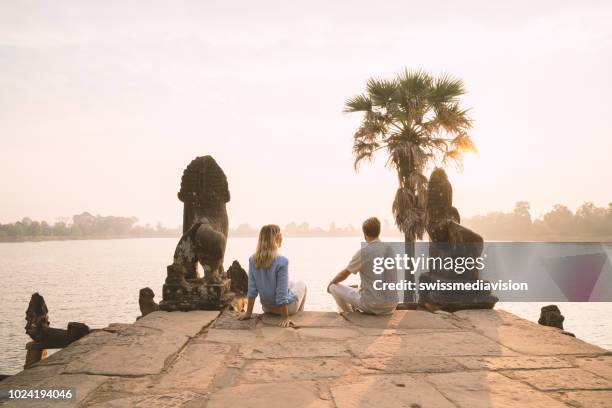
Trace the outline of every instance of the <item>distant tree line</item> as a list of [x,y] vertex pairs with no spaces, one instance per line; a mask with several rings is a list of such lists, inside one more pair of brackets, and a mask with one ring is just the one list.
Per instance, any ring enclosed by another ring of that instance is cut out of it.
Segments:
[[609,203],[607,208],[595,206],[593,202],[585,202],[574,213],[568,207],[558,204],[553,206],[552,210],[536,219],[532,219],[529,202],[521,201],[516,203],[514,210],[508,213],[500,212],[493,212],[486,215],[480,215],[465,219],[462,223],[482,235],[486,240],[537,241],[612,241],[612,203]]
[[[463,219],[462,223],[480,234],[487,240],[530,241],[599,241],[612,242],[612,202],[607,208],[595,206],[593,202],[585,202],[574,213],[565,206],[558,204],[553,206],[552,210],[535,219],[531,215],[529,202],[519,201],[512,212],[494,212]],[[85,212],[68,219],[60,219],[52,225],[44,221],[34,221],[27,217],[15,223],[0,225],[0,242],[8,242],[29,240],[134,237],[180,237],[181,228],[166,228],[158,223],[155,227],[135,225],[138,221],[136,217],[94,216]],[[292,222],[282,229],[285,237],[326,237],[361,236],[361,229],[352,226],[338,227],[333,221],[327,229],[310,226],[307,222],[299,223]],[[255,237],[259,234],[257,229],[248,224],[242,224],[228,232],[231,237]],[[383,220],[381,235],[386,238],[401,237],[401,233],[386,220]]]
[[[579,207],[575,213],[563,205],[558,204],[553,206],[552,210],[540,217],[534,219],[530,212],[529,202],[521,201],[516,203],[514,210],[508,213],[500,212],[492,212],[485,215],[479,215],[461,220],[463,224],[480,234],[487,240],[530,241],[612,241],[612,202],[605,208],[596,206],[591,202],[586,202]],[[361,236],[361,230],[352,226],[341,228],[337,227],[335,223],[331,223],[328,229],[317,227],[312,228],[308,223],[297,224],[293,222],[284,227],[283,234],[287,237],[324,237]],[[235,229],[230,230],[230,236],[239,237],[254,237],[258,235],[258,230],[247,224],[242,224]],[[384,219],[381,234],[384,238],[401,237],[401,233]]]
[[154,227],[147,225],[143,226],[135,225],[138,219],[134,217],[100,216],[85,212],[68,219],[61,219],[51,225],[45,221],[35,221],[27,217],[14,223],[8,224],[0,224],[0,241],[11,241],[57,239],[84,238],[129,237],[172,236],[179,234],[178,229],[168,229],[159,224]]

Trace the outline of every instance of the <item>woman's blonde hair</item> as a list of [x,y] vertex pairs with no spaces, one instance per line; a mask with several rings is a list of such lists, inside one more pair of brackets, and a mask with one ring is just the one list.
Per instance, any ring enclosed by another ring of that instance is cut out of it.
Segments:
[[270,224],[271,225],[266,225],[261,228],[257,245],[255,252],[253,255],[253,261],[256,267],[266,269],[271,267],[274,260],[277,255],[279,246],[280,246],[281,234],[280,228],[278,225]]

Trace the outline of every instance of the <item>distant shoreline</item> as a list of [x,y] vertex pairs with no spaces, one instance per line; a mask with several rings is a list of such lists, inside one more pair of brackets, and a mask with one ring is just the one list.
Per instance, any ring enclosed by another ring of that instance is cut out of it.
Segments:
[[[57,241],[105,240],[156,238],[174,238],[178,240],[181,236],[174,233],[158,233],[154,234],[146,234],[134,236],[116,235],[92,236],[28,236],[12,239],[7,238],[0,240],[0,244],[5,243],[21,243],[34,242]],[[521,239],[518,237],[502,238],[502,237],[485,238],[485,242],[543,242],[592,243],[612,243],[612,236],[591,236],[587,237],[575,236],[570,237],[552,236],[549,236],[536,239]],[[345,234],[341,235],[289,235],[285,234],[285,238],[337,238],[360,237],[360,234],[348,235]],[[257,238],[256,234],[251,235],[243,234],[233,234],[229,233],[229,238]],[[385,234],[389,238],[397,238],[397,241],[403,241],[403,236],[398,234]]]

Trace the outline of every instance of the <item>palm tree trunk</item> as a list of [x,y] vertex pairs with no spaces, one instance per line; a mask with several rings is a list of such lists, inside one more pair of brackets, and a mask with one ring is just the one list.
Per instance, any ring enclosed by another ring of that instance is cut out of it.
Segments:
[[[414,257],[415,251],[415,241],[414,237],[407,233],[405,233],[405,254],[409,257]],[[405,290],[403,302],[407,308],[416,308],[416,290],[413,291],[409,290]],[[405,275],[405,279],[410,282],[415,282],[415,276],[409,268],[404,271]]]

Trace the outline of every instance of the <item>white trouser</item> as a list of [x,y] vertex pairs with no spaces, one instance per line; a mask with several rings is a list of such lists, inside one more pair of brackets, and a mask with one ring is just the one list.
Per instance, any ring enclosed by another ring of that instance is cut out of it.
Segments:
[[[288,304],[288,312],[290,316],[300,311],[303,311],[304,307],[307,290],[307,288],[304,282],[298,281],[300,282],[289,282],[288,289],[292,292],[296,294],[296,300]],[[262,310],[266,313],[280,314],[278,307],[273,308],[269,308],[262,305]]]
[[356,309],[366,311],[359,289],[339,284],[331,284],[329,287],[329,291],[338,305],[340,312],[350,312]]
[[398,302],[387,302],[384,304],[374,306],[366,304],[359,289],[339,284],[333,284],[329,286],[329,291],[334,298],[339,308],[340,312],[349,312],[359,310],[365,313],[377,315],[383,315],[392,313]]

